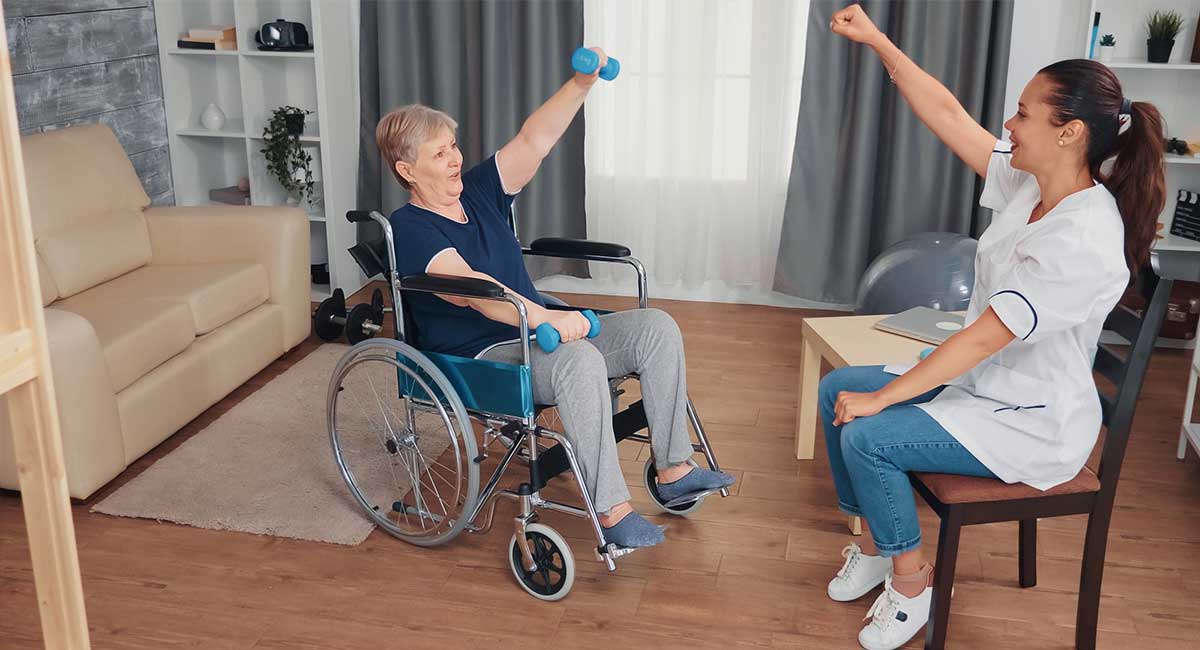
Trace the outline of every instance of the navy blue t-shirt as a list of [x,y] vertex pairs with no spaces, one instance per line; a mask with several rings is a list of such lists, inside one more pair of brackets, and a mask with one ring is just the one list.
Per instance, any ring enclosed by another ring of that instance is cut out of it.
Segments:
[[[520,246],[508,224],[508,216],[514,197],[504,192],[494,155],[462,174],[463,189],[460,199],[467,216],[467,223],[459,223],[410,203],[394,211],[390,217],[395,243],[398,272],[401,277],[425,272],[433,257],[447,248],[454,248],[473,270],[485,273],[535,303],[543,304],[526,270]],[[473,308],[456,306],[432,294],[408,292],[404,299],[419,332],[419,342],[422,349],[461,356],[472,357],[489,345],[520,337],[518,328],[489,319]]]

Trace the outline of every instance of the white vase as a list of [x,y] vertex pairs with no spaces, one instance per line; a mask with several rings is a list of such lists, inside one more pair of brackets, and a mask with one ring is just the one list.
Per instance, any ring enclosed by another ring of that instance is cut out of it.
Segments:
[[209,103],[202,112],[200,116],[200,122],[206,129],[214,131],[220,130],[224,125],[226,121],[226,114],[214,103]]
[[1115,46],[1105,46],[1101,45],[1099,48],[1099,61],[1104,62],[1110,62],[1113,58],[1113,51],[1115,50]]

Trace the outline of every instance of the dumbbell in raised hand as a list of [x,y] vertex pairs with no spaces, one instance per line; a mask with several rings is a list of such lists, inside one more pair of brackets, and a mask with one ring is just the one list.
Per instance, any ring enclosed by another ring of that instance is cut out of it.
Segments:
[[[543,323],[535,329],[536,340],[540,348],[547,353],[551,353],[555,351],[559,345],[561,340],[559,332],[549,323]],[[586,338],[595,338],[600,332],[601,325],[599,320],[595,313],[590,310],[584,310],[579,312],[592,324]]]
[[[599,54],[589,49],[580,46],[574,53],[571,60],[573,69],[582,74],[592,74],[596,69],[599,63]],[[599,76],[602,80],[611,81],[618,76],[620,69],[620,64],[618,60],[610,56],[604,66],[600,69]]]

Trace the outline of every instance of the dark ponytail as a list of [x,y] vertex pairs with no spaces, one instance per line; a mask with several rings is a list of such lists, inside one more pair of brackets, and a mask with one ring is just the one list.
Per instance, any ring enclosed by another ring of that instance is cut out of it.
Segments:
[[[1087,130],[1087,163],[1092,177],[1101,181],[1115,198],[1124,223],[1126,260],[1132,279],[1147,262],[1156,231],[1157,219],[1166,202],[1166,187],[1163,166],[1164,145],[1163,141],[1164,125],[1160,113],[1152,103],[1136,102],[1126,105],[1119,80],[1109,68],[1093,60],[1072,59],[1051,64],[1038,72],[1047,76],[1055,88],[1047,100],[1053,111],[1053,124],[1062,125],[1076,119],[1083,122]],[[1116,155],[1108,175],[1102,174],[1101,165]],[[1122,119],[1130,119],[1128,127],[1120,134]],[[1120,118],[1123,109],[1131,113],[1128,118]]]

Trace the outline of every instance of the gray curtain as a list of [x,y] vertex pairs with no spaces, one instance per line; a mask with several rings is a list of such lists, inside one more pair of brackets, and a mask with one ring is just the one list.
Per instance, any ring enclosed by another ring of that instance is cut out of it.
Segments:
[[[977,207],[982,181],[920,122],[889,78],[877,55],[866,46],[851,43],[828,29],[832,14],[847,4],[842,0],[812,0],[801,103],[774,287],[779,292],[825,303],[852,304],[861,273],[882,249],[919,231],[946,231],[979,236],[991,217],[988,210]],[[895,1],[867,0],[862,4],[870,17],[911,59],[948,87],[973,117],[994,134],[1001,134],[1013,5],[1011,0],[899,0]]]
[[[360,38],[361,102],[358,204],[361,209],[380,209],[386,214],[406,203],[409,197],[380,159],[373,132],[380,117],[395,107],[411,103],[422,103],[449,113],[459,124],[458,136],[466,168],[487,158],[516,135],[525,119],[571,77],[570,55],[583,41],[583,0],[548,2],[532,0],[362,0]],[[516,201],[520,238],[526,243],[543,236],[586,237],[584,202],[584,128],[582,111]],[[558,273],[586,276],[586,264],[527,258],[533,278]]]

